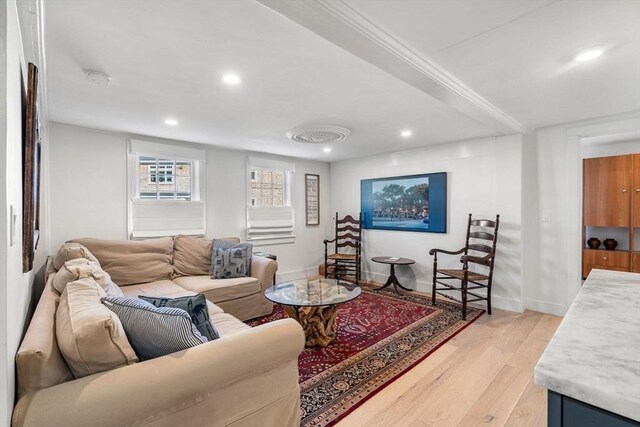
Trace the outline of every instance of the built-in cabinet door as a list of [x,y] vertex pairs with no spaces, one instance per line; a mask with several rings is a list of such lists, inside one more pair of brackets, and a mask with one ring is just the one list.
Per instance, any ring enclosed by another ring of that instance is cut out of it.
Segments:
[[585,249],[583,251],[583,276],[585,279],[593,268],[599,269],[619,271],[629,271],[629,261],[630,253],[627,251],[616,251]]
[[583,192],[584,208],[584,226],[628,227],[630,223],[630,204],[632,191],[635,195],[635,189],[631,185],[632,155],[585,159],[583,164],[584,172]]
[[632,194],[633,206],[632,221],[633,227],[640,227],[640,154],[633,154],[633,177]]
[[632,272],[639,273],[640,273],[640,251],[638,252],[633,252],[632,268]]

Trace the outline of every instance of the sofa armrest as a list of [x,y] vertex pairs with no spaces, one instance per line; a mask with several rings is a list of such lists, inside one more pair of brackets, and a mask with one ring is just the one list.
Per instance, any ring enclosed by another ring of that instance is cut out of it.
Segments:
[[272,259],[260,256],[252,256],[251,267],[251,276],[260,280],[261,286],[262,292],[273,285],[273,278],[278,268],[278,263]]
[[[214,426],[260,410],[293,394],[299,399],[297,358],[304,348],[304,335],[302,329],[294,319],[283,319],[243,331],[176,353],[68,382],[27,394],[18,401],[13,416],[13,426],[31,426],[58,425],[68,427],[92,425],[125,425],[155,423],[164,425],[184,415],[183,421],[207,417]],[[243,405],[239,409],[229,402],[229,394],[233,394],[232,401]]]

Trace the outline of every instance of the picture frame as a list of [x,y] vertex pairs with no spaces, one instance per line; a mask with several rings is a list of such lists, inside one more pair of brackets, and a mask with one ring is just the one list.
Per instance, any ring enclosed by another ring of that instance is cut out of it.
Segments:
[[315,226],[320,225],[320,176],[317,174],[305,174],[305,208],[306,226]]
[[362,228],[367,229],[437,233],[447,233],[447,173],[443,172],[412,175],[385,177],[361,180],[361,196]]
[[34,253],[39,239],[39,213],[40,209],[39,203],[41,148],[39,137],[39,127],[37,105],[38,69],[33,63],[29,63],[26,89],[26,98],[23,104],[23,143],[22,156],[23,206],[22,243],[23,273],[33,270]]

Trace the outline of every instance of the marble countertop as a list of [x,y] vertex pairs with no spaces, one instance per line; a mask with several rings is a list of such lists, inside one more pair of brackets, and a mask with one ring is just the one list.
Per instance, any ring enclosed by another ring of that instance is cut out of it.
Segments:
[[640,422],[640,274],[598,270],[592,270],[535,368],[535,383],[550,390]]

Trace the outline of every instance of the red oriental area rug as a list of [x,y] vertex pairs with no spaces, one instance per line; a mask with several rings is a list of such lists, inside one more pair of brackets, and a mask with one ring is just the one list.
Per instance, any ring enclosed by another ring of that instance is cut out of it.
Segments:
[[[411,293],[399,294],[392,290],[372,291],[363,289],[361,296],[340,306],[337,316],[337,337],[328,347],[306,348],[298,359],[301,391],[302,426],[329,426],[334,424],[394,380],[407,371],[479,317],[484,311],[479,309],[469,308],[466,321],[461,320],[461,307],[455,303],[440,301],[433,307],[429,296]],[[249,321],[249,325],[253,326],[288,317],[281,306],[276,305],[272,315]]]

